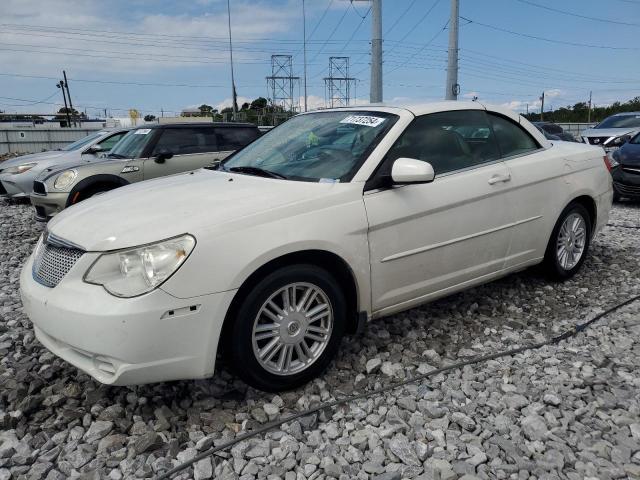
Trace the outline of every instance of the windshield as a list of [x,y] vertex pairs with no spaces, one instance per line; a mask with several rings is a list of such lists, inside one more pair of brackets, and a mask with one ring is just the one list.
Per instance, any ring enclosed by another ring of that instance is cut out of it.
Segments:
[[260,170],[293,180],[316,181],[349,181],[364,161],[369,153],[398,118],[396,115],[379,112],[355,111],[329,111],[296,116],[261,137],[240,151],[223,164],[222,169],[247,173],[251,173]]
[[625,115],[608,117],[595,127],[596,129],[611,128],[631,128],[640,127],[640,114],[634,114],[632,115]]
[[633,144],[640,145],[640,133],[638,134],[630,140],[629,139],[629,143]]
[[107,156],[114,158],[139,158],[152,136],[152,129],[146,128],[138,128],[130,131],[112,148]]
[[98,138],[104,135],[105,133],[104,131],[100,131],[89,135],[66,146],[61,149],[63,151],[72,151],[77,150],[85,146],[93,141]]

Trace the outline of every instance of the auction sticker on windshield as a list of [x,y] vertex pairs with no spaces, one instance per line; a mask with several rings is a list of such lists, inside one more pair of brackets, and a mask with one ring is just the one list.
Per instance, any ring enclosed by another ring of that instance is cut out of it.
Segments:
[[134,134],[139,135],[144,135],[148,134],[151,130],[152,129],[139,129],[135,131]]
[[375,127],[383,123],[386,119],[384,118],[366,115],[350,115],[340,121],[340,123],[353,124]]

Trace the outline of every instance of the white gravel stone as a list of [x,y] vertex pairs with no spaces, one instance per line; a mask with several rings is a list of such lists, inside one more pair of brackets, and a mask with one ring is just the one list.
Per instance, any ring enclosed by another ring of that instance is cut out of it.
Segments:
[[[593,240],[592,251],[579,274],[565,283],[551,283],[533,271],[526,271],[372,323],[361,337],[346,337],[335,361],[320,378],[297,390],[276,395],[253,391],[232,376],[221,362],[215,377],[202,381],[173,382],[128,388],[102,386],[41,347],[22,309],[18,288],[19,272],[44,226],[33,222],[30,205],[0,203],[0,480],[43,478],[47,480],[150,478],[182,461],[264,423],[357,391],[369,391],[468,357],[533,343],[560,333],[627,298],[640,294],[640,229],[640,205],[616,203],[607,228]],[[640,301],[601,319],[576,336],[546,347],[438,374],[418,383],[304,417],[233,447],[213,463],[204,459],[174,478],[290,480],[415,478],[421,480],[529,479],[640,478],[640,354]]]

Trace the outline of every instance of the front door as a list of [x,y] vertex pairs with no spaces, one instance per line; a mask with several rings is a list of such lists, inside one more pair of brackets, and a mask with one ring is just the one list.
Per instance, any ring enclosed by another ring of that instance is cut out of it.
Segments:
[[375,314],[390,313],[471,284],[502,270],[512,234],[513,210],[507,198],[510,172],[502,161],[485,113],[482,109],[436,113],[416,118],[390,150],[381,171],[383,176],[396,158],[406,157],[429,161],[437,176],[432,183],[402,186],[365,192],[364,200],[369,223],[369,237],[373,310]]

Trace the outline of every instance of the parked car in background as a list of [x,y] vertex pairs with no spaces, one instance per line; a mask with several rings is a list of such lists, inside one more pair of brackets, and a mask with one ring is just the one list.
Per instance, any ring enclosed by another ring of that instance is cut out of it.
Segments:
[[582,136],[585,142],[594,145],[602,146],[606,152],[620,147],[636,134],[640,132],[640,112],[626,112],[616,114],[608,117],[593,128],[583,131]]
[[534,123],[535,128],[537,128],[544,136],[547,140],[556,141],[561,141],[561,138],[555,135],[550,133],[542,128],[538,125]]
[[25,311],[33,322],[36,336],[49,350],[106,384],[122,385],[211,376],[220,347],[237,373],[253,387],[273,391],[293,388],[314,378],[328,366],[346,332],[354,332],[369,319],[383,317],[542,262],[550,275],[563,280],[575,274],[585,259],[592,237],[607,221],[612,197],[611,178],[603,160],[602,149],[578,143],[550,142],[526,119],[505,109],[462,101],[434,103],[405,108],[377,106],[350,107],[299,114],[272,130],[216,167],[127,186],[73,206],[51,220],[21,274],[21,292]]
[[554,123],[548,122],[534,122],[534,125],[540,129],[546,134],[552,135],[558,139],[564,141],[568,141],[575,142],[579,141],[570,133],[565,131],[561,126]]
[[64,169],[49,169],[41,174],[33,183],[31,202],[35,208],[37,220],[46,221],[67,207],[78,203],[92,196],[135,182],[197,169],[220,161],[260,136],[256,125],[236,123],[214,123],[208,122],[145,126],[131,130],[108,154],[102,161],[89,164],[66,165]]
[[636,199],[640,199],[640,133],[637,134],[618,149],[608,152],[608,160],[613,180],[614,198],[616,200],[623,198]]
[[108,153],[115,144],[126,134],[129,129],[116,129],[112,130],[101,130],[91,134],[58,150],[20,156],[0,163],[0,196],[5,196],[11,198],[28,198],[32,190],[34,179],[46,169],[52,168],[71,163],[77,164],[99,160],[101,154]]

